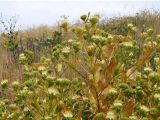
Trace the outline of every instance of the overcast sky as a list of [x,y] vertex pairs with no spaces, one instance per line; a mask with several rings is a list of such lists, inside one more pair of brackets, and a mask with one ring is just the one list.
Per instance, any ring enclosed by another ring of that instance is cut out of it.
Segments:
[[59,20],[62,18],[59,16],[65,15],[69,16],[69,20],[72,22],[78,20],[80,15],[90,12],[93,13],[99,13],[104,16],[109,17],[124,15],[131,15],[141,10],[148,9],[152,10],[156,10],[160,9],[160,2],[156,1],[147,1],[149,2],[144,1],[138,2],[140,1],[135,1],[129,2],[125,1],[117,2],[115,1],[111,2],[103,0],[101,1],[69,1],[67,2],[63,0],[53,0],[55,1],[50,1],[46,2],[42,1],[29,1],[0,1],[0,13],[2,14],[3,18],[8,18],[12,16],[16,16],[18,20],[18,25],[20,29],[24,29],[25,28],[34,26],[38,26],[42,24],[53,25]]

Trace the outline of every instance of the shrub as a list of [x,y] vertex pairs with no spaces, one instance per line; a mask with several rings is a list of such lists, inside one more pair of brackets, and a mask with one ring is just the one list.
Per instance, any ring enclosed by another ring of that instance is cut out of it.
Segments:
[[[10,87],[6,80],[1,82],[1,89],[5,90],[7,89],[12,91],[12,96],[4,95],[0,103],[0,115],[2,120],[11,119],[15,120],[20,119],[31,119],[47,120],[56,119],[60,120],[89,119],[99,119],[97,120],[106,119],[108,120],[123,119],[131,120],[136,119],[159,119],[160,113],[160,106],[159,101],[160,91],[159,87],[160,83],[160,60],[157,54],[159,50],[159,40],[152,36],[153,30],[149,29],[146,33],[147,37],[140,39],[144,44],[141,46],[133,39],[137,29],[131,24],[128,25],[128,32],[127,36],[110,34],[98,28],[97,26],[99,19],[99,15],[90,16],[89,14],[81,17],[83,24],[78,27],[70,29],[67,21],[64,21],[60,27],[63,31],[63,35],[67,34],[67,32],[72,31],[74,36],[70,39],[63,39],[61,44],[57,44],[52,50],[52,57],[50,58],[42,57],[39,63],[35,63],[29,60],[33,58],[31,50],[20,55],[20,61],[23,65],[25,71],[24,76],[24,82],[22,83],[14,82]],[[152,57],[154,65],[156,65],[154,70],[150,60]]]

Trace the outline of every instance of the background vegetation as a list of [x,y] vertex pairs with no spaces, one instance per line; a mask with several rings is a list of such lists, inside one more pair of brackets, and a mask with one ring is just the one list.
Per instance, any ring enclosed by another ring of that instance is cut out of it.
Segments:
[[[126,35],[127,33],[127,27],[128,23],[133,23],[138,29],[139,27],[139,31],[142,32],[150,28],[152,28],[155,30],[156,34],[160,33],[160,13],[157,11],[150,13],[152,12],[145,10],[147,11],[142,11],[134,16],[127,16],[114,18],[108,19],[104,19],[100,22],[99,26],[106,31],[107,31],[112,34],[117,34]],[[45,49],[49,46],[45,45],[42,45],[42,42],[47,42],[50,40],[54,40],[55,44],[56,42],[57,41],[53,39],[59,39],[57,34],[54,35],[56,28],[57,30],[56,26],[51,28],[52,27],[46,26],[41,26],[37,28],[31,28],[27,30],[23,31],[19,31],[18,34],[17,38],[20,43],[18,47],[19,51],[19,53],[22,53],[24,49],[31,49],[35,54],[34,53],[35,57],[33,58],[37,59],[40,58],[41,55],[47,55],[45,54],[49,52]],[[4,46],[4,42],[3,44],[5,38],[1,34],[1,38],[0,42],[2,43],[0,49],[0,69],[2,69],[0,72],[0,79],[7,79],[9,80],[22,79],[21,70],[18,70],[17,65],[14,65],[10,59],[8,57],[10,53]],[[79,24],[81,23],[76,23],[75,26]],[[41,45],[39,44],[41,41]]]
[[[160,13],[156,11],[152,13],[148,11],[143,11],[134,16],[119,17],[110,19],[105,19],[100,23],[100,27],[109,32],[109,33],[126,35],[127,33],[127,25],[128,23],[132,23],[139,28],[142,32],[149,28],[153,28],[158,34],[160,31],[159,32],[160,22]],[[36,40],[45,41],[49,38],[52,39],[54,35],[53,36],[54,30],[57,28],[51,28],[47,26],[41,26],[37,28],[32,28],[28,30],[23,31],[19,31],[18,36],[18,40],[21,41],[21,44],[24,44],[19,46],[19,50],[20,49],[22,53],[24,48],[29,49],[29,47],[33,47],[32,50],[40,53],[34,54],[37,55],[35,58],[39,58],[38,56],[41,54],[45,54],[47,53],[45,49],[42,47],[40,48],[40,44],[36,42],[38,41]],[[0,57],[0,70],[1,68],[0,75],[0,79],[10,79],[8,80],[22,79],[21,73],[17,68],[17,64],[15,67],[14,65],[8,57],[9,53],[4,46],[4,45],[1,44],[0,51],[1,52]],[[1,38],[0,43],[4,42],[3,37],[1,34]],[[39,49],[35,47],[37,46],[35,45],[39,44],[38,45]],[[42,50],[44,50],[44,51],[42,53]],[[38,50],[41,49],[41,50],[40,51]]]

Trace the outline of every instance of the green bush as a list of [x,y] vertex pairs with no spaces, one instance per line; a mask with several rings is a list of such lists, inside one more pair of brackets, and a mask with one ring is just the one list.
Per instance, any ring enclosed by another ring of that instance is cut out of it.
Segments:
[[[24,82],[20,83],[16,81],[9,85],[7,80],[2,81],[0,86],[4,94],[0,102],[0,119],[5,120],[51,120],[55,119],[60,120],[76,120],[80,119],[87,120],[91,119],[104,120],[102,119],[111,120],[126,120],[149,119],[157,120],[160,119],[160,60],[157,53],[158,53],[160,48],[159,39],[152,36],[153,30],[147,30],[145,39],[139,39],[143,42],[143,46],[139,45],[134,39],[134,35],[138,30],[131,24],[127,25],[128,31],[127,36],[110,34],[98,28],[97,26],[99,19],[99,15],[90,16],[90,14],[81,16],[83,24],[70,30],[68,21],[64,21],[60,27],[63,32],[64,37],[67,32],[72,31],[73,35],[71,39],[63,39],[61,44],[54,46],[52,50],[52,54],[50,58],[42,57],[39,63],[33,63],[31,60],[33,56],[31,51],[27,51],[23,54],[21,54],[19,59],[23,66],[25,72],[24,75]],[[154,70],[151,62],[151,58],[155,66]]]

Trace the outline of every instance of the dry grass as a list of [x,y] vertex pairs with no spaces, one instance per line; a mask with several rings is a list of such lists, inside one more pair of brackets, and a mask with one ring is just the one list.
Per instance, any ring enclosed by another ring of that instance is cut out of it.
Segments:
[[9,51],[8,53],[6,49],[1,47],[0,52],[0,80],[7,79],[10,81],[15,80],[21,80],[22,78],[22,74],[20,68],[19,70],[19,65],[16,64],[12,62],[11,58],[11,54]]

